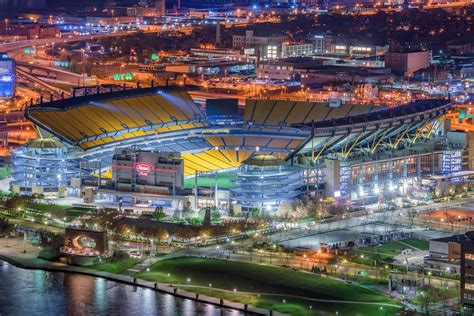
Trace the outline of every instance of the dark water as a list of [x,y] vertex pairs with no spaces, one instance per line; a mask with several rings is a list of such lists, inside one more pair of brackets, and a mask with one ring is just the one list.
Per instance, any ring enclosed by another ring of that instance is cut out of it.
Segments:
[[138,288],[99,278],[67,273],[47,272],[39,270],[26,270],[18,268],[0,260],[0,316],[18,315],[25,316],[40,315],[133,315],[223,315],[240,315],[238,311],[222,310],[211,305],[198,303],[191,300],[180,299],[168,294],[157,293],[149,289]]

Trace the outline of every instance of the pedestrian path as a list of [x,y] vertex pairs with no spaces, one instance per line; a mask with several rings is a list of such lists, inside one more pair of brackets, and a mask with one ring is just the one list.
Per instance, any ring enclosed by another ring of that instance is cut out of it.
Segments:
[[[303,296],[289,294],[275,293],[256,292],[240,291],[236,292],[232,290],[230,290],[219,288],[214,288],[213,286],[212,290],[214,290],[229,293],[234,293],[248,295],[273,296],[288,298],[294,298],[306,300],[310,301],[321,302],[337,303],[348,304],[375,305],[380,306],[401,308],[401,305],[387,303],[377,302],[354,301],[346,300],[322,299]],[[205,286],[191,285],[186,285],[185,288],[201,288],[209,290],[210,288]],[[178,284],[173,284],[173,286],[178,287]]]

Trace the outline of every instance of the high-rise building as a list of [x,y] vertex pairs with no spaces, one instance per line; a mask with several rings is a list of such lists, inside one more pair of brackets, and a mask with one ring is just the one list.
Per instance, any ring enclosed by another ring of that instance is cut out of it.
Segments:
[[162,16],[166,14],[166,1],[164,0],[156,0],[155,4],[155,8],[156,6],[158,12],[157,13],[158,16]]
[[11,58],[10,59],[6,53],[0,53],[0,98],[10,98],[14,97],[15,93],[16,82],[15,69],[15,60]]

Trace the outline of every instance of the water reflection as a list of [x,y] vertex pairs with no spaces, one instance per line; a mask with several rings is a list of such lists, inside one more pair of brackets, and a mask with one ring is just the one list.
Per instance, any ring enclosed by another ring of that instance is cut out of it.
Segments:
[[161,294],[149,289],[138,288],[98,278],[74,274],[54,273],[37,270],[26,270],[17,268],[5,262],[0,261],[0,315],[132,315],[207,315],[211,316],[218,315],[240,315],[239,312],[220,309],[212,305],[197,303],[191,300],[180,299],[168,294]]

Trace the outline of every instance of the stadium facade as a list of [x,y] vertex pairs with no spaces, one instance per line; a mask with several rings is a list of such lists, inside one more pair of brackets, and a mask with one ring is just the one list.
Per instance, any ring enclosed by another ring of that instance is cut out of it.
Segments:
[[17,150],[13,151],[12,170],[12,174],[14,179],[11,184],[13,192],[26,195],[39,194],[46,196],[66,196],[73,193],[68,191],[71,184],[71,180],[79,171],[77,160],[71,149],[62,143],[54,139],[48,138],[41,138],[30,141]]
[[[182,177],[192,177],[201,174],[211,174],[225,170],[234,170],[236,174],[235,186],[230,190],[213,190],[215,205],[221,205],[219,199],[224,199],[238,211],[262,206],[262,200],[248,195],[248,190],[256,186],[267,186],[272,172],[278,175],[284,170],[290,174],[298,168],[298,185],[288,183],[278,188],[274,186],[270,193],[283,199],[271,201],[265,198],[264,204],[274,211],[276,206],[299,195],[309,195],[348,200],[358,203],[366,203],[383,191],[402,194],[412,187],[421,187],[430,177],[437,176],[460,182],[468,181],[470,173],[456,174],[465,171],[463,161],[467,144],[449,140],[448,125],[443,118],[450,108],[449,100],[442,99],[420,100],[393,108],[369,104],[338,104],[334,106],[324,103],[287,100],[270,100],[248,99],[243,109],[226,98],[222,103],[230,115],[217,110],[220,101],[213,100],[206,109],[194,102],[187,91],[175,87],[153,88],[106,92],[26,106],[25,113],[28,119],[75,151],[75,156],[82,166],[76,176],[79,190],[92,202],[97,197],[104,179],[113,177],[112,159],[116,149],[133,147],[142,151],[179,153],[183,163]],[[199,207],[200,191],[196,185],[192,190],[144,196],[141,192],[141,200],[148,200],[150,205],[163,204],[164,200],[180,199],[179,206],[189,202],[195,208]],[[248,163],[257,155],[271,156],[286,163],[276,168]],[[123,192],[116,190],[114,202],[123,201]],[[264,177],[249,177],[258,170]],[[291,194],[284,188],[288,185],[292,187]]]

